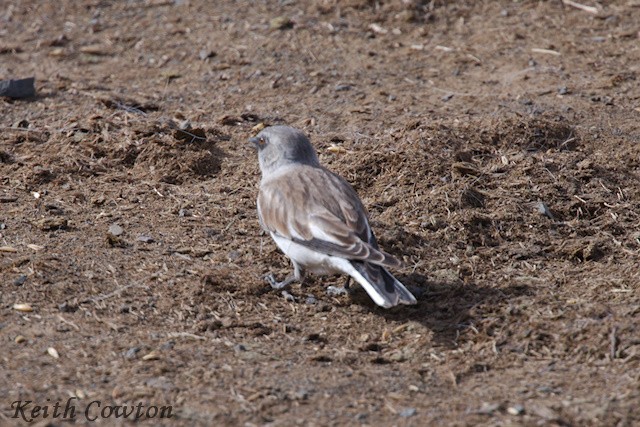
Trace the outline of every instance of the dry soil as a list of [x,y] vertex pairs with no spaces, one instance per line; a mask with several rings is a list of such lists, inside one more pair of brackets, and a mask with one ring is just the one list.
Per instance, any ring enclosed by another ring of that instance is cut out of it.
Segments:
[[[171,405],[173,418],[143,421],[149,425],[381,425],[495,425],[640,426],[640,4],[637,0],[565,2],[561,1],[236,1],[172,0],[125,1],[4,1],[0,8],[0,79],[36,76],[37,97],[0,103],[0,425],[18,424],[11,403],[30,400],[41,406],[76,397],[79,411],[95,400],[105,405]],[[405,261],[395,273],[418,297],[419,305],[386,310],[376,307],[361,289],[337,298],[324,293],[327,285],[341,285],[344,277],[313,278],[289,289],[293,301],[270,289],[262,277],[271,271],[281,278],[292,270],[287,260],[259,228],[255,207],[259,174],[256,156],[247,141],[259,124],[284,124],[300,127],[310,136],[324,164],[351,182],[365,203],[382,247]],[[105,425],[131,423],[113,417],[95,420]],[[33,422],[66,424],[40,415]],[[75,424],[93,424],[78,412]]]

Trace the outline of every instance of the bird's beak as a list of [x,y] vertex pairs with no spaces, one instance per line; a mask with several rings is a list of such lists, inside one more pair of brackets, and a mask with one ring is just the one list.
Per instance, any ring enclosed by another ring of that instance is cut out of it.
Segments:
[[250,138],[249,137],[249,141],[253,144],[256,149],[260,150],[264,148],[266,144],[265,138],[263,137],[258,136]]

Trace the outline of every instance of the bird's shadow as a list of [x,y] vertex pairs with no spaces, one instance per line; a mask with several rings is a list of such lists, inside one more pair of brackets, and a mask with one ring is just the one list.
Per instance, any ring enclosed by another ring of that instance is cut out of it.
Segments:
[[[513,299],[532,293],[531,287],[520,283],[497,286],[475,284],[472,280],[462,280],[457,278],[434,280],[421,273],[413,273],[405,275],[399,274],[394,276],[401,282],[416,296],[417,305],[400,305],[387,309],[377,306],[370,298],[363,288],[352,283],[347,299],[334,299],[334,303],[341,305],[357,304],[364,310],[395,323],[418,322],[431,332],[434,345],[449,348],[458,348],[459,337],[466,331],[480,326],[487,317],[495,316],[495,312],[510,304]],[[300,299],[304,294],[313,295],[326,289],[327,279],[311,275],[305,279],[300,289],[287,289],[294,297]],[[257,290],[257,295],[274,291],[267,285]],[[334,285],[340,287],[345,276],[335,276]],[[282,277],[287,269],[283,268]]]
[[402,323],[410,321],[418,322],[432,332],[434,344],[450,348],[457,348],[459,335],[465,330],[482,321],[484,307],[491,307],[491,314],[499,307],[507,305],[513,298],[530,293],[530,289],[527,285],[517,284],[499,287],[483,286],[459,280],[447,281],[431,281],[424,275],[417,273],[407,275],[400,275],[396,277],[410,289],[417,296],[418,304],[411,306],[402,305],[387,309],[378,307],[374,304],[364,303],[368,310],[393,322]]

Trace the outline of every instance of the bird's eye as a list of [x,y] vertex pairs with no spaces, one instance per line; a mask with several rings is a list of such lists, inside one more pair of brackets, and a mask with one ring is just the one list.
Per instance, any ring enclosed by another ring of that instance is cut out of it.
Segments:
[[249,142],[250,142],[256,146],[256,147],[261,149],[265,147],[268,143],[267,139],[263,136],[254,136],[256,137],[249,138]]

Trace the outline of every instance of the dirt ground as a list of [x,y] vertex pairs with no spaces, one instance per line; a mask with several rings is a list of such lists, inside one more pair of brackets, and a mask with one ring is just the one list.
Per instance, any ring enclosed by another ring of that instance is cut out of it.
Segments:
[[[640,2],[633,0],[582,2],[585,9],[555,1],[228,1],[172,0],[126,1],[19,1],[0,6],[0,79],[36,76],[36,98],[0,101],[0,425],[26,424],[10,405],[19,400],[47,406],[77,396],[77,425],[93,424],[81,413],[88,404],[172,406],[172,418],[144,421],[154,425],[413,425],[640,426]],[[393,272],[418,296],[419,305],[386,310],[376,307],[360,288],[351,295],[330,297],[324,287],[343,284],[342,277],[315,278],[289,289],[295,302],[270,289],[262,277],[270,271],[283,278],[292,268],[259,226],[255,208],[259,175],[256,155],[247,142],[258,124],[290,124],[307,132],[325,164],[352,183],[367,207],[382,248],[403,259],[406,267]],[[40,425],[66,425],[66,421],[35,416]],[[132,423],[131,419],[97,418],[104,425]]]

